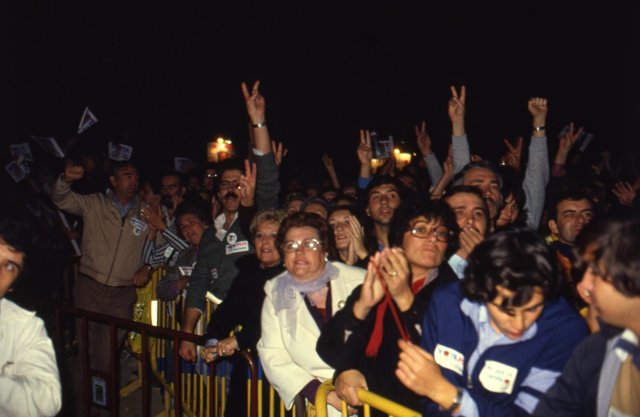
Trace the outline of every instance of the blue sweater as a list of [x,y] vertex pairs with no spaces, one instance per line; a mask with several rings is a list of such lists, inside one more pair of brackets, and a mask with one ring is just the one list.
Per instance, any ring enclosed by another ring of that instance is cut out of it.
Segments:
[[[516,416],[529,415],[545,391],[553,384],[575,347],[588,334],[584,321],[563,299],[547,303],[538,319],[517,342],[503,336],[488,344],[486,340],[479,341],[480,327],[490,325],[487,311],[484,304],[467,300],[462,293],[460,283],[456,282],[437,289],[427,309],[423,323],[422,347],[433,355],[447,380],[465,390],[461,411],[475,408],[480,416]],[[427,400],[424,405],[424,416],[448,415],[438,409],[436,404]],[[479,345],[483,347],[479,355],[473,355]]]

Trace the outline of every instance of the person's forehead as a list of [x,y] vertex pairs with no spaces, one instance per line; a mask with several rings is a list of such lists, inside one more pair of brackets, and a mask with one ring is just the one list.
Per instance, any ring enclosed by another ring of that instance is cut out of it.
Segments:
[[336,210],[331,213],[329,217],[329,219],[341,219],[348,218],[350,214],[349,210],[343,209],[339,209],[341,210]]
[[484,180],[497,181],[497,177],[495,173],[491,170],[487,168],[477,167],[471,169],[464,175],[464,183],[471,181],[478,180]]
[[162,185],[170,185],[177,184],[179,181],[178,177],[177,177],[173,175],[167,175],[163,177],[161,181]]
[[383,184],[373,188],[369,193],[369,195],[371,195],[377,193],[383,193],[381,194],[392,192],[396,192],[398,191],[395,185],[393,184]]
[[191,213],[186,213],[182,215],[181,214],[179,221],[181,223],[189,223],[193,221],[199,221],[199,219],[195,214]]
[[483,199],[479,196],[475,194],[466,192],[460,192],[451,196],[446,200],[449,205],[453,208],[463,207],[468,208],[484,208],[485,204]]
[[0,237],[0,253],[3,258],[7,258],[16,263],[21,267],[23,266],[25,257],[25,253],[17,250],[12,246],[4,242]]
[[223,181],[226,180],[231,180],[241,178],[239,177],[243,174],[240,170],[232,169],[231,170],[227,170],[222,173],[221,178]]
[[289,239],[297,238],[318,237],[319,235],[318,231],[314,228],[310,226],[304,226],[300,227],[293,227],[288,230],[286,234],[286,238]]
[[558,203],[557,208],[558,212],[561,212],[571,210],[579,211],[586,210],[591,210],[593,207],[590,201],[586,199],[575,200],[571,200],[567,199],[568,200],[562,200]]
[[279,228],[279,224],[277,222],[270,220],[266,220],[259,223],[256,228],[257,231],[269,231],[276,230]]
[[132,165],[128,165],[115,170],[115,174],[120,176],[131,175],[138,175],[138,170]]

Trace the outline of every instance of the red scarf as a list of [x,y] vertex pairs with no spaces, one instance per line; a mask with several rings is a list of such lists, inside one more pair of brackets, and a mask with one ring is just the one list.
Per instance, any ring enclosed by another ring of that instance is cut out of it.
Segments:
[[[378,353],[381,342],[382,342],[384,329],[383,322],[387,308],[390,308],[398,329],[403,340],[409,341],[408,333],[405,327],[401,322],[387,289],[385,287],[385,297],[378,306],[376,312],[376,317],[373,331],[371,335],[364,354],[368,357],[376,357]],[[411,284],[411,290],[414,295],[425,285],[426,277],[417,280]]]

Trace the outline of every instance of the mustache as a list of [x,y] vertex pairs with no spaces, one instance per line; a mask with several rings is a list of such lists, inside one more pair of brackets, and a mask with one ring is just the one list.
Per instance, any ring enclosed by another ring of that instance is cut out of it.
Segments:
[[224,200],[231,199],[237,199],[239,198],[238,194],[232,191],[229,191],[223,198]]

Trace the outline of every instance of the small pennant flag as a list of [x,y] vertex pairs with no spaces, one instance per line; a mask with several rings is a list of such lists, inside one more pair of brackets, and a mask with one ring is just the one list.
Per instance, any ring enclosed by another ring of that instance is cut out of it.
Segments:
[[77,134],[81,134],[89,128],[98,122],[97,118],[90,110],[88,106],[85,108],[78,127]]
[[57,142],[54,138],[50,137],[41,137],[33,135],[30,137],[35,141],[40,144],[45,151],[51,153],[60,159],[65,157],[64,153],[59,146]]

